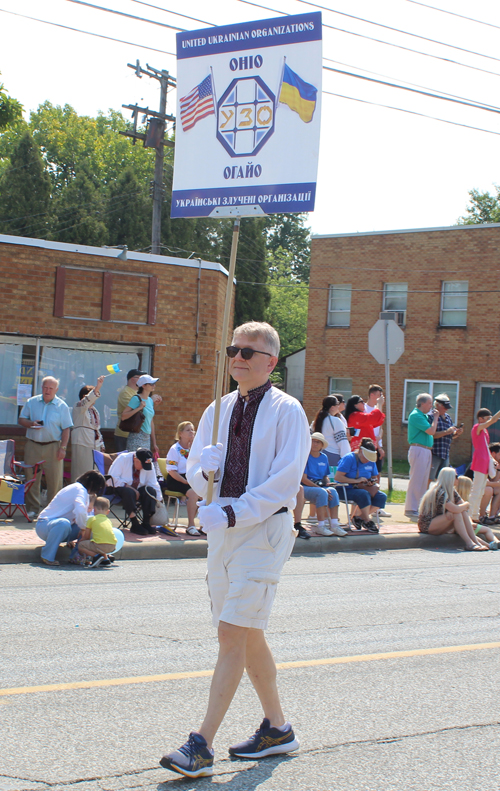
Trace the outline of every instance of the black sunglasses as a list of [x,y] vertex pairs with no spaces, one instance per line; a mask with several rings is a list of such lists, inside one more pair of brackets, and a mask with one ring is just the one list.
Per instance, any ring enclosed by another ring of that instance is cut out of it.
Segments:
[[240,351],[241,355],[244,360],[250,360],[255,353],[264,354],[268,356],[273,356],[272,354],[265,352],[246,347],[242,348],[235,346],[227,346],[226,349],[226,353],[229,358],[235,358]]

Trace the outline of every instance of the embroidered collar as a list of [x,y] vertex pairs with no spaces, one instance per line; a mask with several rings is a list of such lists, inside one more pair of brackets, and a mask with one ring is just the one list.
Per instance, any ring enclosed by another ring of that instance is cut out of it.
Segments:
[[238,398],[248,403],[256,400],[262,397],[272,386],[272,382],[268,379],[264,384],[250,390],[248,392],[247,396],[242,396],[238,389]]

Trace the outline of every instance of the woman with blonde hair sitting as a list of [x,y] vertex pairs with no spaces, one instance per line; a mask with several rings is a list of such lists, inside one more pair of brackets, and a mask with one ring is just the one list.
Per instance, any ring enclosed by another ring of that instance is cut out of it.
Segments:
[[184,420],[178,425],[175,437],[176,441],[171,447],[166,458],[166,465],[167,473],[166,486],[167,490],[178,492],[186,498],[187,504],[188,522],[187,533],[193,536],[199,536],[200,532],[195,526],[194,521],[197,509],[198,496],[188,483],[186,477],[187,458],[196,433],[193,423]]
[[426,493],[420,501],[418,523],[418,528],[420,532],[438,536],[447,533],[454,532],[464,540],[466,551],[483,551],[488,549],[488,545],[481,539],[475,535],[474,528],[468,513],[469,503],[463,501],[454,487],[456,475],[454,468],[444,466],[439,473],[437,481],[431,485]]

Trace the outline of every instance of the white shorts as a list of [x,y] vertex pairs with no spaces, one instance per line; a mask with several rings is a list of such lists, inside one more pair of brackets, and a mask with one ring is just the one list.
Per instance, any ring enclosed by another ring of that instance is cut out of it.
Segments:
[[282,568],[290,556],[296,535],[293,525],[293,514],[289,511],[271,516],[264,522],[249,528],[229,528],[225,530],[216,530],[208,534],[208,573],[207,577],[214,627],[221,621],[246,628],[266,629]]

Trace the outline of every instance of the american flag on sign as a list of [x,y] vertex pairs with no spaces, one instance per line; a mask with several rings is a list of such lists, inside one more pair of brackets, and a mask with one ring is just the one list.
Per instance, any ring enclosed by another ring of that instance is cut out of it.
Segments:
[[212,86],[212,77],[209,75],[187,95],[180,99],[180,112],[183,131],[189,130],[201,119],[211,114],[215,114]]

